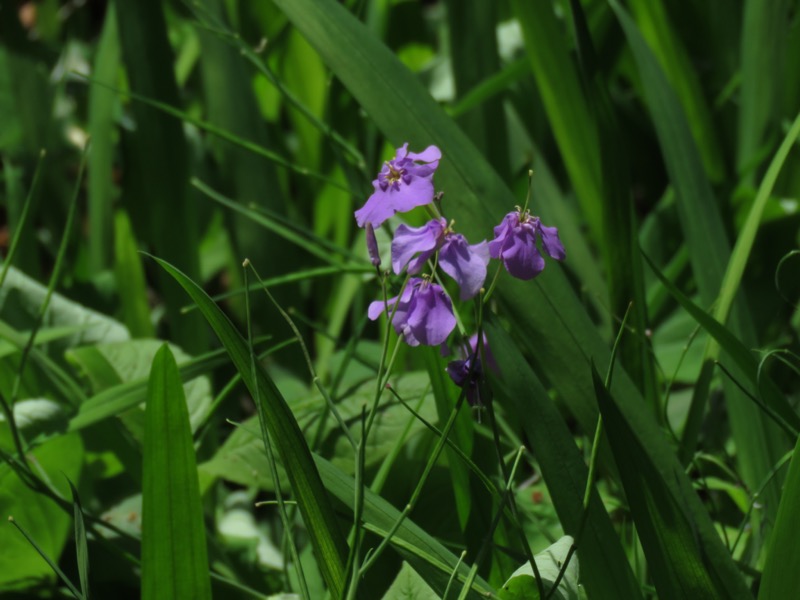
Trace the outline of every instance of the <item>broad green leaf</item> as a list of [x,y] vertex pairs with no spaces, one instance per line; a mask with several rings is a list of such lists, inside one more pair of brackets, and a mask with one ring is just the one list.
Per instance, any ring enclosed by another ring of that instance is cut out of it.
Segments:
[[758,596],[759,600],[776,600],[793,597],[800,588],[800,556],[797,551],[797,532],[800,528],[800,505],[798,501],[800,494],[800,439],[798,440],[790,466],[777,515],[777,519],[769,543]]
[[[3,521],[0,527],[0,590],[11,590],[29,586],[32,580],[53,580],[50,568],[24,538],[5,519],[12,515],[37,542],[41,549],[50,557],[57,560],[70,536],[71,526],[71,517],[66,511],[44,495],[29,488],[17,475],[7,462],[0,463],[0,513]],[[77,483],[80,479],[83,460],[83,445],[78,434],[55,437],[31,453],[61,496],[69,498],[69,486],[64,476]],[[6,444],[8,425],[4,421],[0,423],[0,444],[7,452],[11,446]]]
[[688,598],[749,598],[750,594],[741,575],[715,529],[706,509],[701,503],[667,441],[650,414],[642,410],[635,414],[624,414],[606,389],[597,372],[593,368],[593,379],[603,421],[639,537],[660,598],[678,600]]
[[203,512],[199,490],[195,454],[184,393],[176,362],[168,347],[165,343],[153,358],[147,396],[143,450],[142,524],[142,598],[146,600],[173,598],[211,598],[211,591]]
[[[501,371],[492,381],[497,399],[509,414],[516,415],[536,457],[565,532],[577,535],[583,514],[583,500],[588,471],[572,435],[558,410],[507,334],[491,320],[485,324],[490,346]],[[589,505],[584,534],[577,548],[583,572],[583,581],[589,593],[600,597],[641,598],[641,593],[628,564],[609,517],[598,495],[593,494]]]
[[[158,340],[140,339],[114,344],[100,344],[92,346],[86,346],[68,351],[66,355],[69,361],[78,368],[91,384],[94,392],[98,395],[111,389],[119,390],[120,385],[147,380],[151,363],[164,343]],[[204,421],[212,400],[211,384],[208,377],[200,376],[187,381],[183,386],[193,432]],[[182,369],[195,361],[177,347],[170,345],[170,350],[175,360],[180,362]],[[82,405],[80,414],[86,415],[84,409],[88,403],[97,404],[96,400],[92,398]],[[210,369],[210,365],[206,362],[206,367]]]
[[[341,594],[345,583],[344,566],[347,554],[346,544],[331,504],[298,424],[274,383],[260,366],[256,365],[255,378],[251,372],[250,352],[243,338],[226,316],[197,285],[169,263],[156,258],[157,262],[178,282],[199,306],[201,312],[217,334],[248,388],[252,391],[258,386],[260,402],[258,406],[263,440],[270,439],[275,445],[286,470],[293,493],[296,498],[325,580],[334,595]],[[264,435],[268,428],[270,435]]]
[[[537,568],[544,584],[544,588],[548,597],[558,600],[579,600],[579,573],[578,556],[574,553],[570,557],[570,550],[575,542],[571,536],[564,536],[549,547],[534,556]],[[511,575],[503,588],[503,593],[510,587],[511,595],[501,593],[501,598],[517,599],[530,598],[515,591],[514,583],[518,578],[535,577],[530,563],[525,563]],[[526,590],[533,589],[538,595],[538,591],[535,581],[528,581],[524,579],[516,585]],[[551,589],[563,569],[564,573],[557,588]],[[565,563],[569,556],[569,563]]]
[[[210,460],[200,465],[201,472],[246,486],[257,485],[266,490],[274,489],[258,426],[257,417],[253,417],[240,425],[225,441]],[[318,433],[320,417],[325,414],[326,401],[315,388],[310,390],[303,384],[298,391],[292,391],[290,387],[278,384],[288,405],[310,445],[319,434],[319,452],[345,473],[352,474],[354,463],[352,447],[339,429],[335,419],[329,415]],[[365,465],[367,469],[378,467],[392,450],[396,439],[405,428],[409,415],[408,411],[388,394],[384,394],[365,449]],[[435,420],[436,410],[431,393],[428,376],[423,372],[410,372],[391,379],[391,386],[407,402],[415,406],[422,400],[421,415],[428,421]],[[356,440],[360,438],[360,416],[362,406],[370,404],[374,400],[375,384],[368,380],[336,404],[338,410]],[[409,431],[409,437],[420,434],[426,428],[416,420]]]
[[87,540],[82,508],[78,492],[70,480],[69,484],[73,502],[74,535],[76,547],[76,556],[78,564],[80,587],[85,600],[89,599],[89,586],[88,582],[89,566],[89,560]]
[[439,600],[440,596],[437,595],[425,581],[407,562],[403,562],[401,569],[392,584],[383,596],[382,600]]

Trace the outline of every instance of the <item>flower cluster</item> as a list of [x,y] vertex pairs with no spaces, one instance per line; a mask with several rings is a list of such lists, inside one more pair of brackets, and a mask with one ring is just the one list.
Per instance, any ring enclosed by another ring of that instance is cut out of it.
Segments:
[[[538,217],[530,215],[530,210],[519,208],[507,214],[494,230],[494,240],[470,244],[463,235],[454,231],[454,224],[443,217],[434,203],[435,195],[433,177],[443,154],[436,146],[430,146],[420,153],[409,152],[408,142],[397,150],[394,158],[386,162],[373,183],[374,190],[363,207],[354,213],[358,226],[365,228],[369,255],[373,265],[380,268],[380,254],[374,230],[397,213],[405,212],[426,205],[434,217],[420,228],[402,224],[397,227],[391,245],[391,262],[394,273],[399,275],[405,270],[409,277],[399,295],[387,301],[375,301],[369,305],[368,317],[374,321],[385,311],[389,312],[393,328],[410,346],[425,345],[438,346],[444,344],[457,324],[451,299],[441,285],[435,282],[437,266],[458,284],[460,300],[465,301],[475,297],[483,287],[490,258],[500,259],[510,275],[523,280],[532,279],[541,273],[545,265],[540,248],[553,259],[564,260],[565,252],[556,228],[543,225]],[[484,378],[475,343],[470,351],[464,359],[451,362],[447,370],[454,382],[465,389],[470,403],[480,403],[479,384]],[[418,276],[428,265],[432,263],[432,273]]]

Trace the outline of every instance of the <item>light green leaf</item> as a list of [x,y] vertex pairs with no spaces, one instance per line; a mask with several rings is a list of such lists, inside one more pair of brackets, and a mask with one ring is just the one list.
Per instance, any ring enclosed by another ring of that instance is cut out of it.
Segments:
[[382,600],[439,600],[439,597],[425,581],[407,562],[403,562],[401,569],[392,584],[384,595]]
[[[557,600],[579,600],[579,568],[577,555],[573,553],[565,569],[564,565],[575,540],[570,536],[564,536],[546,549],[534,556],[537,568],[545,585],[545,592]],[[501,598],[512,600],[532,597],[522,595],[522,591],[529,592],[533,590],[538,594],[531,563],[525,563],[513,573],[503,587],[503,593],[508,589],[512,595],[501,593]],[[556,591],[550,591],[563,568],[564,573]],[[526,580],[530,577],[531,581]]]

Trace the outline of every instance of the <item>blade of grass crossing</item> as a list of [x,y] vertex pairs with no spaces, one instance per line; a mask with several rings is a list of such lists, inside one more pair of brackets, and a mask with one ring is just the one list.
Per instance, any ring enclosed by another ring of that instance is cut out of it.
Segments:
[[[659,597],[666,599],[703,598],[746,598],[749,594],[743,580],[719,539],[707,514],[704,522],[705,532],[700,531],[701,524],[694,521],[698,513],[689,512],[684,494],[695,494],[679,463],[667,453],[660,453],[661,464],[657,467],[641,437],[641,432],[624,418],[604,386],[601,378],[593,367],[593,378],[598,401],[610,444],[619,469],[626,495]],[[684,484],[668,485],[670,479]]]
[[[314,464],[310,450],[294,417],[278,389],[262,367],[256,363],[256,376],[252,377],[249,351],[245,341],[227,317],[199,287],[180,271],[165,261],[154,258],[162,268],[175,279],[198,305],[203,315],[219,337],[251,393],[262,401],[257,406],[263,427],[269,428],[269,439],[274,441],[302,515],[323,576],[334,597],[339,597],[345,587],[344,565],[347,559],[347,546],[327,494]],[[254,393],[257,385],[259,394]]]
[[[536,456],[560,520],[566,532],[577,535],[582,520],[584,495],[588,471],[565,422],[537,377],[521,357],[516,346],[502,329],[490,319],[485,325],[490,347],[502,373],[491,381],[497,397],[508,414],[517,415]],[[593,491],[590,498],[584,533],[578,550],[583,582],[592,598],[642,598],[638,584],[631,570],[608,515],[597,493]]]
[[800,496],[800,440],[798,440],[790,466],[773,533],[769,543],[758,596],[759,600],[778,600],[792,597],[800,587],[800,555],[797,551],[797,533],[800,529],[800,504],[797,500]]
[[610,283],[610,306],[614,316],[619,318],[630,313],[635,335],[627,337],[620,350],[621,364],[626,365],[640,390],[653,407],[657,406],[656,384],[652,349],[644,333],[648,328],[647,308],[641,260],[637,242],[637,227],[630,188],[630,167],[625,144],[606,86],[598,71],[595,52],[581,4],[578,0],[571,0],[572,16],[580,59],[587,90],[588,103],[597,126],[602,173],[603,207],[601,212],[603,230],[614,243],[604,244],[604,251]]
[[[634,56],[642,82],[645,96],[662,151],[670,180],[675,187],[678,213],[689,250],[692,267],[703,304],[709,306],[716,301],[729,259],[730,248],[714,197],[680,103],[636,25],[616,0],[611,0],[611,5],[622,27]],[[725,379],[723,383],[727,405],[743,479],[751,488],[757,486],[785,452],[788,445],[782,433],[768,418],[732,381]],[[750,315],[740,294],[733,306],[730,325],[732,332],[746,344],[756,346],[756,336]],[[764,500],[764,515],[767,523],[774,520],[780,497],[780,481],[777,477],[766,490]],[[738,381],[745,378],[734,369],[733,375]],[[688,447],[693,449],[698,440],[687,440]],[[702,405],[691,412],[702,415]],[[708,398],[697,397],[698,402],[705,404]],[[698,431],[697,427],[688,427],[686,431]]]
[[89,561],[87,540],[82,508],[78,492],[72,482],[68,480],[73,501],[74,529],[75,533],[76,553],[81,591],[84,599],[89,600]]
[[164,344],[153,359],[148,388],[145,416],[143,452],[142,526],[142,599],[147,600],[166,598],[211,598],[211,591],[203,515],[194,448],[185,396],[176,362],[168,346]]

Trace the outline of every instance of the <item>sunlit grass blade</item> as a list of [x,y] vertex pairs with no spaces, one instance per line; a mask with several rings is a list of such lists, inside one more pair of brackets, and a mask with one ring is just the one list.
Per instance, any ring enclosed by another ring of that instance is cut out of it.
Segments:
[[779,600],[792,597],[800,587],[800,555],[797,551],[797,533],[800,529],[800,478],[800,439],[799,437],[790,465],[774,529],[769,543],[758,596],[759,600]]
[[638,415],[624,414],[606,389],[601,378],[593,367],[593,379],[600,409],[625,492],[659,597],[664,599],[707,598],[749,598],[750,594],[742,577],[715,529],[707,512],[652,417],[640,410]]
[[759,187],[755,198],[737,238],[722,284],[719,297],[713,311],[714,316],[718,321],[725,323],[737,292],[740,287],[745,268],[750,257],[765,206],[772,193],[779,175],[791,151],[795,146],[800,133],[800,113],[799,113],[783,140],[770,165]]
[[759,369],[759,363],[748,348],[728,329],[699,307],[688,298],[653,265],[651,261],[645,256],[645,260],[656,275],[669,292],[678,302],[712,337],[738,366],[741,371],[757,390],[764,394],[765,403],[793,430],[795,435],[800,431],[800,417],[766,373]]
[[142,528],[142,599],[147,600],[166,598],[211,598],[211,591],[203,512],[200,496],[195,454],[184,391],[175,359],[165,343],[153,359],[147,395],[143,449]]
[[227,317],[198,286],[173,266],[159,258],[154,258],[185,290],[199,306],[205,318],[217,334],[247,386],[256,398],[255,390],[258,385],[258,397],[261,401],[257,407],[262,428],[269,428],[269,438],[274,442],[301,512],[324,579],[334,595],[340,595],[345,586],[346,575],[343,571],[347,556],[347,547],[331,504],[313,461],[311,453],[294,416],[272,380],[260,365],[256,365],[256,378],[251,375],[250,353],[244,340]]
[[154,337],[154,328],[151,320],[148,302],[146,282],[138,247],[134,232],[127,214],[124,210],[119,209],[114,218],[114,248],[115,262],[114,267],[124,322],[133,337]]
[[[89,259],[92,268],[97,271],[110,267],[113,263],[114,233],[113,203],[115,190],[113,175],[115,151],[115,113],[119,103],[117,94],[105,86],[92,85],[89,90],[89,120],[88,131],[91,141],[89,152],[89,169],[87,177],[89,233],[88,237]],[[115,2],[109,2],[93,66],[93,76],[99,81],[112,86],[117,84],[120,72],[120,47]]]
[[68,480],[72,496],[73,506],[74,531],[76,547],[76,553],[81,591],[84,598],[88,600],[89,596],[89,562],[88,547],[82,507],[78,492],[71,481]]
[[[486,325],[490,348],[502,371],[493,381],[497,398],[507,412],[517,417],[530,442],[565,532],[577,535],[582,520],[584,495],[588,471],[572,435],[557,408],[536,376],[522,358],[507,334],[490,320]],[[642,598],[641,592],[607,513],[597,493],[593,492],[590,498],[582,542],[578,548],[581,567],[581,579],[590,594],[603,598]]]

